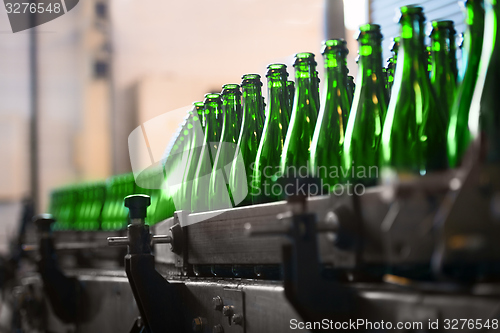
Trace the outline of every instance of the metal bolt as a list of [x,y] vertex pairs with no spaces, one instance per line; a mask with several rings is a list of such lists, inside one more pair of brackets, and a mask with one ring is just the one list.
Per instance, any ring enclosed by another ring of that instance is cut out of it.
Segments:
[[203,329],[203,319],[201,317],[197,317],[193,319],[192,324],[192,330],[195,332],[201,332]]
[[213,297],[212,301],[214,309],[217,310],[221,310],[223,305],[223,302],[221,297],[219,296],[215,296],[217,297]]
[[235,325],[242,325],[243,321],[243,315],[239,314],[234,314],[231,318],[231,323]]
[[224,316],[231,317],[233,315],[234,311],[233,306],[225,306],[222,308],[222,312]]
[[212,332],[213,333],[224,333],[224,331],[223,327],[219,324],[218,324],[214,326]]

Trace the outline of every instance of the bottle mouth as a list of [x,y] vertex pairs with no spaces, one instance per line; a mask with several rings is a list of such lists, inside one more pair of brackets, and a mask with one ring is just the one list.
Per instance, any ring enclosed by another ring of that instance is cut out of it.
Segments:
[[324,41],[323,44],[321,52],[323,54],[329,51],[335,50],[339,50],[347,53],[348,55],[347,43],[344,39],[338,38],[340,39],[332,39]]
[[286,74],[287,77],[288,75],[287,70],[287,66],[284,64],[270,64],[267,68],[266,78],[272,75],[277,73],[280,74]]
[[398,36],[396,37],[394,37],[393,40],[390,50],[391,52],[396,53],[397,53],[397,52],[399,48],[400,41],[400,37]]
[[417,5],[409,5],[405,6],[401,6],[398,14],[396,18],[399,23],[403,17],[412,16],[416,16],[420,17],[420,21],[424,21],[426,19],[425,18],[422,7]]
[[380,32],[381,30],[381,26],[377,24],[373,24],[369,23],[367,24],[361,25],[359,28],[360,32]]
[[240,93],[240,85],[236,84],[226,84],[222,86],[222,91],[221,95],[224,95],[230,93]]
[[364,24],[359,27],[359,32],[357,38],[356,38],[358,41],[365,36],[371,36],[375,38],[382,38],[381,29],[380,25],[376,24]]
[[213,99],[220,100],[220,94],[216,93],[210,93],[203,96],[205,97],[205,101],[210,100],[215,100]]
[[295,58],[294,67],[300,64],[307,63],[313,64],[316,65],[315,56],[313,53],[307,52],[296,53]]
[[431,21],[431,25],[432,29],[430,34],[434,33],[432,32],[443,30],[447,30],[454,34],[456,33],[456,31],[454,27],[454,22],[450,20],[438,20],[436,21]]
[[242,79],[245,80],[256,80],[261,78],[262,77],[258,74],[246,74],[242,76]]
[[241,85],[242,87],[250,84],[257,84],[261,86],[262,86],[262,82],[260,81],[261,77],[259,74],[246,74],[242,76],[242,81]]
[[197,102],[193,102],[193,104],[196,108],[197,109],[204,108],[204,103],[201,101],[195,101]]

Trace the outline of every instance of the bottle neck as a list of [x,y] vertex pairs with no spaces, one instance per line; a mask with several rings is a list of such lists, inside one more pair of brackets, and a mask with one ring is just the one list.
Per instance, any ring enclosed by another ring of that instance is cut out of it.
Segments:
[[431,71],[433,79],[440,73],[445,72],[444,75],[453,75],[453,73],[447,73],[452,71],[452,64],[449,63],[450,54],[453,52],[451,44],[452,42],[450,29],[441,29],[439,30],[434,30],[431,36],[431,55],[432,71]]
[[205,134],[206,142],[214,142],[219,141],[220,135],[220,127],[222,115],[221,110],[221,106],[220,101],[212,101],[205,105],[205,111],[206,121]]
[[254,114],[260,112],[260,109],[262,101],[262,94],[260,86],[261,86],[260,82],[256,83],[249,84],[242,87],[242,95],[243,121],[245,121],[245,118]]
[[223,123],[222,133],[223,137],[220,139],[225,142],[229,142],[234,141],[234,137],[238,137],[239,130],[238,126],[237,121],[238,114],[241,114],[241,97],[239,93],[233,92],[229,92],[222,97],[223,99],[222,109],[224,118]]
[[346,55],[345,51],[339,50],[332,50],[324,53],[325,80],[328,87],[346,87],[348,82],[347,76],[348,72],[347,67],[347,62]]
[[427,63],[425,55],[424,36],[424,27],[422,16],[418,15],[403,15],[400,22],[401,26],[401,31],[400,44],[398,52],[398,61],[402,62],[404,67],[403,72],[415,70],[427,72]]
[[282,73],[274,73],[268,77],[268,108],[266,121],[269,121],[271,119],[280,118],[287,113],[287,83],[286,74]]
[[383,79],[382,64],[382,57],[381,38],[379,37],[371,36],[361,41],[360,39],[359,50],[359,69],[361,81],[359,83],[363,86],[366,84],[374,84],[379,81]]
[[482,5],[482,1],[467,1],[466,6],[466,33],[464,34],[463,49],[464,50],[462,60],[463,64],[468,64],[471,58],[475,56],[479,59],[483,42],[484,30],[484,19],[485,13],[484,8]]
[[305,95],[312,95],[310,96],[312,99],[314,89],[316,88],[315,67],[312,63],[308,62],[300,62],[294,66],[295,68],[295,81],[296,95],[299,99]]

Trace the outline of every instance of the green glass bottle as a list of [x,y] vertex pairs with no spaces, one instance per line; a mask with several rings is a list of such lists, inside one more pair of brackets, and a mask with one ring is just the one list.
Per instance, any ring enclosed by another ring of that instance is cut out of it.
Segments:
[[421,7],[415,6],[402,6],[400,19],[401,33],[400,46],[394,84],[391,97],[383,127],[380,148],[381,154],[380,158],[381,174],[390,177],[395,173],[413,175],[418,174],[423,175],[429,171],[447,168],[446,147],[446,118],[442,108],[438,101],[429,79],[425,57],[425,53],[423,27],[425,19]]
[[457,167],[470,143],[471,139],[468,124],[469,112],[474,91],[477,80],[483,42],[485,12],[484,11],[483,0],[469,0],[465,2],[466,14],[466,23],[467,31],[464,37],[464,51],[462,54],[462,66],[465,66],[465,72],[457,90],[456,98],[453,104],[450,113],[450,117],[447,132],[447,153],[450,167]]
[[390,51],[391,51],[392,56],[389,58],[388,63],[387,69],[388,75],[388,92],[389,92],[388,96],[390,99],[391,95],[391,92],[394,81],[396,67],[397,61],[398,53],[400,42],[400,37],[398,36],[393,38],[393,40]]
[[[458,71],[457,80],[457,84],[462,82],[465,72],[465,68],[466,64],[464,58],[465,57],[464,52],[464,34],[463,32],[459,34],[458,35],[456,45],[458,45],[457,60],[457,67]],[[462,5],[465,6],[465,2],[462,2]]]
[[456,51],[455,46],[456,30],[455,32],[453,21],[445,20],[441,21],[432,21],[432,30],[430,35],[431,41],[431,51],[432,55],[431,68],[431,83],[436,93],[440,100],[445,112],[447,122],[448,124],[449,113],[455,99],[456,93],[457,70],[456,61]]
[[387,77],[388,79],[387,69],[384,67],[382,67],[382,71],[384,86],[385,89],[384,89],[386,92],[387,97],[388,95],[388,82]]
[[281,158],[280,165],[280,173],[284,178],[303,177],[310,175],[309,165],[311,145],[316,124],[318,107],[317,107],[315,94],[316,86],[316,63],[314,59],[314,55],[310,53],[298,53],[295,57],[294,67],[295,69],[295,82],[296,89],[293,109]]
[[198,102],[193,102],[193,106],[195,107],[197,115],[198,120],[202,130],[204,131],[205,126],[206,122],[205,115],[204,103],[201,101],[196,101]]
[[429,78],[432,72],[432,62],[433,54],[430,46],[427,46],[426,49],[426,53],[425,51],[427,62],[427,71],[429,76]]
[[358,82],[347,126],[343,148],[342,161],[342,172],[346,180],[370,186],[374,185],[378,182],[379,160],[379,147],[383,124],[387,107],[386,91],[384,85],[382,67],[382,52],[381,43],[382,37],[379,24],[365,24],[360,27],[360,32],[358,37],[360,58],[357,82]]
[[289,123],[288,110],[287,77],[286,65],[280,64],[273,64],[268,66],[267,75],[268,99],[265,122],[253,170],[253,176],[251,186],[251,194],[253,203],[258,203],[276,201],[281,199],[281,193],[274,194],[271,190],[277,179],[281,157]]
[[74,228],[74,224],[76,212],[77,200],[77,192],[75,186],[67,186],[54,190],[53,195],[53,201],[51,204],[49,212],[53,215],[56,220],[54,227],[57,230],[70,230]]
[[355,85],[354,77],[350,75],[348,75],[347,87],[348,93],[348,97],[349,105],[351,105],[353,100],[355,89],[356,83]]
[[191,196],[191,211],[196,212],[207,211],[209,208],[209,187],[211,174],[218,148],[221,136],[222,124],[222,104],[220,94],[206,94],[204,102],[205,108],[206,124],[203,143],[199,159],[193,179],[193,184]]
[[338,175],[331,168],[340,166],[342,147],[344,141],[346,127],[349,115],[350,105],[348,97],[347,80],[347,62],[346,58],[348,53],[346,42],[342,39],[332,39],[324,42],[322,52],[324,58],[325,76],[324,92],[322,96],[323,99],[315,128],[310,151],[310,163],[312,175],[320,179],[323,188],[330,188],[337,184],[339,179]]
[[484,38],[479,69],[479,73],[471,104],[469,119],[469,127],[472,138],[480,138],[481,144],[481,156],[489,164],[498,164],[500,161],[500,110],[497,93],[500,82],[500,2],[497,0],[485,0],[485,21]]
[[134,190],[134,194],[144,194],[150,196],[151,203],[147,208],[147,214],[145,222],[150,226],[162,221],[172,216],[174,209],[172,209],[173,201],[170,196],[170,200],[165,200],[164,197],[168,190],[164,189],[164,174],[163,169],[158,167],[159,168],[153,168],[143,171],[136,179],[136,185]]
[[56,219],[56,221],[53,226],[53,230],[58,230],[62,229],[62,225],[60,221],[58,220],[59,212],[61,208],[61,190],[59,188],[51,190],[50,194],[50,198],[48,212],[50,214]]
[[178,210],[185,209],[186,201],[188,201],[183,195],[183,178],[188,166],[190,143],[190,131],[188,127],[193,125],[190,122],[193,115],[197,110],[194,108],[187,112],[187,114],[180,125],[178,129],[171,139],[171,143],[167,149],[163,163],[163,168],[168,192],[172,198],[175,205],[175,209]]
[[180,210],[185,210],[190,212],[192,204],[191,202],[193,182],[196,171],[196,169],[204,143],[204,130],[205,108],[203,102],[194,102],[193,105],[195,111],[188,120],[188,133],[189,137],[188,156],[186,163],[186,169],[183,178],[181,188],[181,197],[184,198]]
[[252,200],[250,187],[253,177],[253,165],[256,159],[263,128],[263,123],[261,107],[262,103],[262,83],[258,74],[247,74],[242,77],[243,80],[241,84],[242,92],[242,105],[243,115],[242,124],[235,154],[231,168],[229,182],[231,191],[235,204],[241,206],[252,204]]
[[75,229],[83,231],[86,230],[99,230],[100,226],[101,211],[104,203],[105,189],[105,183],[90,183],[80,184],[78,187],[78,193],[79,199],[76,206]]
[[287,84],[288,102],[289,118],[291,117],[292,107],[293,109],[293,104],[295,93],[295,82],[291,80],[287,80]]
[[241,93],[239,84],[225,84],[221,93],[223,121],[219,146],[216,154],[210,179],[209,192],[209,210],[227,209],[235,206],[230,187],[228,188],[231,166],[235,156],[239,136],[240,128],[238,125],[237,117],[241,114]]
[[125,228],[128,223],[128,209],[123,205],[123,201],[126,196],[131,195],[135,193],[135,182],[133,173],[128,173],[130,174],[118,175],[109,178],[106,182],[106,199],[103,206],[101,217],[101,230],[117,230]]

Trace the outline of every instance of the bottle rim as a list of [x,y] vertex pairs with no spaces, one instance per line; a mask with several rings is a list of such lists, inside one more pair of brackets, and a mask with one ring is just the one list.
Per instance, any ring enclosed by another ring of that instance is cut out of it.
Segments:
[[336,50],[340,50],[348,54],[347,43],[344,39],[340,38],[336,39],[331,39],[323,41],[322,46],[321,54],[323,54],[329,51]]
[[318,65],[317,64],[315,60],[315,56],[314,53],[308,52],[301,52],[296,54],[295,55],[295,60],[293,65],[294,67],[302,63],[306,63],[306,62],[314,65]]
[[431,27],[432,29],[430,33],[431,35],[436,31],[445,30],[449,30],[451,34],[455,34],[456,32],[454,25],[454,22],[451,20],[433,20],[435,21],[431,21]]
[[251,84],[259,84],[260,82],[260,86],[262,86],[262,82],[260,81],[261,77],[259,74],[246,74],[242,76],[242,80],[241,87]]
[[241,78],[244,80],[254,80],[259,79],[262,77],[258,74],[244,74]]
[[240,86],[241,85],[232,83],[230,84],[225,84],[222,86],[222,90],[221,95],[224,95],[230,93],[241,93],[240,90]]
[[286,74],[287,78],[288,77],[287,66],[284,64],[278,63],[274,63],[276,64],[272,64],[268,65],[267,70],[266,77],[268,77],[275,73],[282,74]]
[[406,5],[408,6],[404,6],[400,7],[399,12],[398,12],[396,17],[396,21],[400,23],[402,18],[408,16],[417,16],[421,19],[419,20],[424,22],[425,18],[423,10],[423,7],[416,5]]
[[220,94],[218,93],[209,93],[204,95],[206,101],[207,100],[220,99]]
[[358,34],[356,38],[359,41],[361,37],[362,37],[369,34],[370,35],[376,38],[380,38],[380,40],[383,36],[381,33],[381,26],[377,24],[373,24],[369,23],[368,24],[360,25]]

